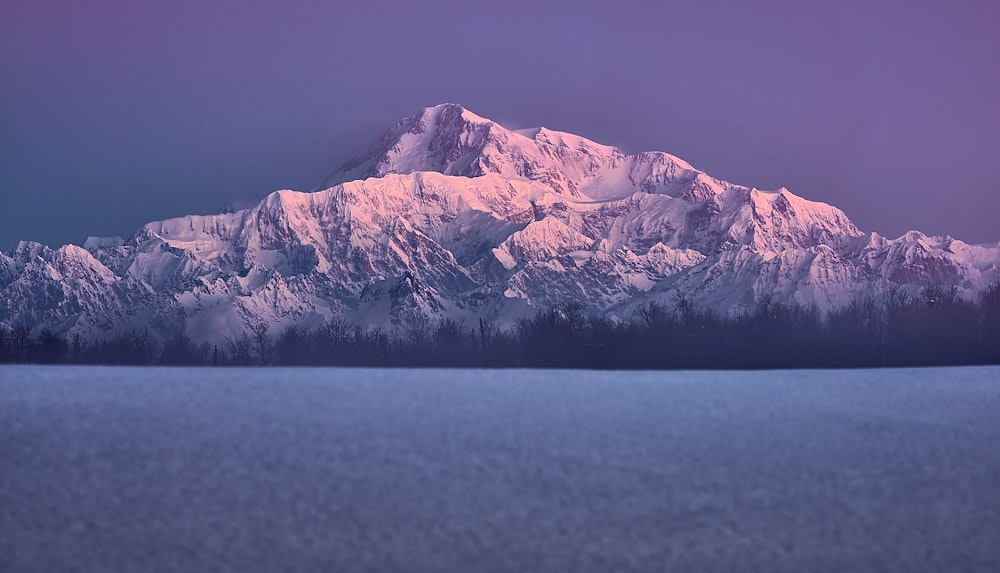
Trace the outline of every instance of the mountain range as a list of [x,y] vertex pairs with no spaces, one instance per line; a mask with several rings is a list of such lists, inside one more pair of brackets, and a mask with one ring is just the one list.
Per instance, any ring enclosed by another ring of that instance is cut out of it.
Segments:
[[927,286],[953,286],[968,297],[1000,278],[1000,244],[971,245],[948,236],[928,236],[914,230],[892,239],[858,229],[840,209],[794,195],[786,189],[766,191],[722,181],[663,151],[630,154],[573,134],[545,129],[511,130],[454,104],[441,104],[404,119],[338,169],[317,192],[275,191],[250,208],[210,215],[194,215],[148,223],[128,239],[95,237],[56,249],[27,241],[0,255],[0,322],[98,338],[143,326],[159,337],[183,331],[196,341],[225,339],[262,324],[275,331],[291,324],[314,327],[335,316],[365,327],[396,328],[418,321],[487,319],[506,327],[540,309],[575,301],[587,311],[628,318],[637,306],[651,300],[673,305],[679,293],[695,305],[728,314],[751,308],[763,298],[831,311],[861,296],[881,296],[897,288],[914,294]]

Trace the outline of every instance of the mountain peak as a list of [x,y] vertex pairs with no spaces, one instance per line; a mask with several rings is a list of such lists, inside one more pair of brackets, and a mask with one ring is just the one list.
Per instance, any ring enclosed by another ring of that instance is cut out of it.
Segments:
[[326,181],[324,188],[354,180],[425,171],[432,171],[454,176],[477,177],[492,173],[507,179],[538,182],[549,186],[557,193],[576,199],[600,201],[625,198],[636,192],[668,194],[675,196],[685,193],[701,172],[678,158],[663,152],[627,154],[612,146],[600,144],[584,137],[543,127],[514,131],[482,117],[453,102],[426,108],[394,125],[362,153],[346,162]]
[[424,108],[418,116],[429,121],[434,122],[440,121],[443,118],[456,118],[472,123],[494,123],[490,120],[482,117],[470,111],[459,104],[455,103],[442,103],[434,106]]
[[347,161],[323,184],[324,188],[351,181],[383,176],[391,173],[406,174],[421,171],[434,171],[450,175],[479,176],[485,172],[473,165],[476,154],[484,146],[489,133],[497,124],[467,110],[459,104],[445,103],[422,109],[419,113],[407,117],[395,124],[360,154]]

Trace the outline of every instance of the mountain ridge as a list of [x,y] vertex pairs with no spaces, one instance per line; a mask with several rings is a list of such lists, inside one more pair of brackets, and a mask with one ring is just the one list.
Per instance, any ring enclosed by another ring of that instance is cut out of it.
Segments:
[[578,302],[587,310],[627,318],[636,306],[650,300],[670,303],[679,292],[692,302],[725,313],[738,312],[764,297],[831,311],[862,295],[880,295],[895,287],[915,292],[930,285],[954,285],[968,296],[1000,277],[1000,246],[971,246],[948,236],[930,237],[913,230],[894,240],[861,231],[836,207],[797,196],[786,189],[764,191],[719,180],[664,152],[627,153],[572,134],[541,128],[513,131],[454,104],[441,104],[402,120],[332,174],[325,189],[313,192],[275,191],[252,207],[213,215],[192,215],[148,223],[126,240],[88,238],[87,249],[70,245],[54,249],[25,241],[0,257],[0,320],[97,337],[144,325],[163,336],[182,330],[197,341],[237,336],[259,322],[276,329],[293,324],[312,326],[339,316],[366,327],[400,328],[416,320],[485,318],[506,325],[549,305]]

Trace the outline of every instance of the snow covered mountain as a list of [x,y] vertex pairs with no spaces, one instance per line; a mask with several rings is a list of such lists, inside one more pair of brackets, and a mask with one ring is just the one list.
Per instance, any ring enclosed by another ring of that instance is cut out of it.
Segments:
[[251,208],[213,215],[184,217],[146,224],[129,239],[88,238],[83,247],[68,245],[55,250],[27,241],[0,256],[0,321],[98,337],[141,325],[160,335],[183,331],[196,340],[221,340],[262,322],[276,330],[291,323],[314,326],[335,315],[364,326],[394,327],[416,320],[488,318],[504,325],[548,306],[577,300],[589,310],[627,317],[634,307],[650,299],[672,304],[679,291],[694,303],[727,313],[751,306],[765,294],[779,301],[834,309],[863,294],[879,295],[897,284],[913,292],[930,285],[956,286],[968,296],[1000,277],[1000,245],[973,246],[949,237],[929,237],[913,230],[894,240],[861,231],[836,207],[800,198],[786,190],[762,191],[718,180],[665,152],[630,154],[574,135],[541,128],[514,132],[451,103],[426,109],[392,127],[385,135],[335,172],[324,190],[310,193],[278,190]]

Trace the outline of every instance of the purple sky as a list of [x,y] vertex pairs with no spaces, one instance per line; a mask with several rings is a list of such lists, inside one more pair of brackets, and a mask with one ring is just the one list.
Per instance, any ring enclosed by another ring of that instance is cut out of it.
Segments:
[[308,191],[397,120],[431,104],[452,101],[513,128],[543,125],[635,151],[666,150],[719,178],[767,189],[785,186],[801,196],[840,206],[861,228],[895,236],[912,227],[973,242],[1000,241],[1000,33],[1000,3],[993,1],[692,2],[490,2],[377,2],[288,1],[265,6],[246,1],[15,0],[0,7],[0,250],[23,238],[49,243],[82,242],[87,235],[129,235],[145,221],[216,210],[224,204],[284,187]]

